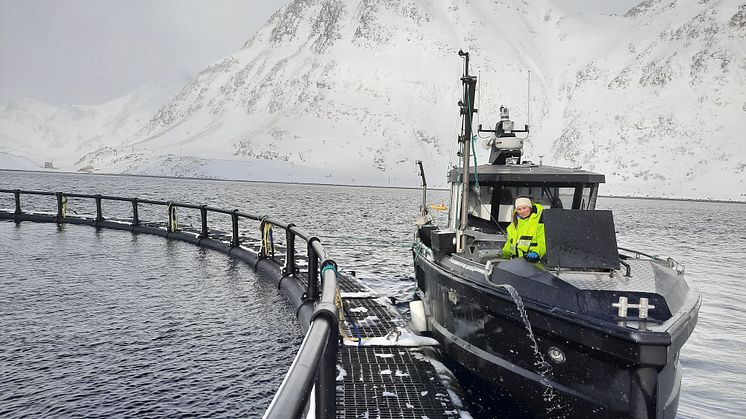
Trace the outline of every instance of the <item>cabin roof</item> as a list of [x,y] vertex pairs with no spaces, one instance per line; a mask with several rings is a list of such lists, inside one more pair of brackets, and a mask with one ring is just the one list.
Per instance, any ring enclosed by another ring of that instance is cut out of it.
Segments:
[[[480,184],[484,184],[501,182],[520,183],[543,183],[572,184],[605,183],[605,175],[581,169],[532,164],[510,165],[500,165],[486,164],[477,166],[476,170]],[[455,167],[449,172],[448,181],[452,183],[460,180],[463,169]],[[475,182],[475,168],[471,166],[469,172],[469,182]]]

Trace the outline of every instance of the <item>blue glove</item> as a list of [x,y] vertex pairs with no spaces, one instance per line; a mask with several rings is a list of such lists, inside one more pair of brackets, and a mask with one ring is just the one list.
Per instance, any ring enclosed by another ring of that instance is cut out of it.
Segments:
[[529,262],[534,263],[539,261],[540,257],[537,252],[531,251],[526,254],[525,254],[524,258]]

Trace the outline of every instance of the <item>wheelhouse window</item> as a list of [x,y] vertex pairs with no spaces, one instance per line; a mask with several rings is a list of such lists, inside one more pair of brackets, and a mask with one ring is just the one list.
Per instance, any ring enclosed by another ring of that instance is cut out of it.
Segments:
[[493,200],[493,204],[512,207],[515,199],[521,196],[526,196],[532,199],[532,201],[541,205],[546,209],[551,208],[578,209],[586,210],[595,208],[595,194],[597,190],[597,184],[583,185],[553,185],[522,186],[501,185],[494,187],[497,191],[494,195]]
[[493,207],[493,195],[494,187],[488,185],[477,188],[472,184],[469,192],[469,225],[486,232],[496,232],[499,230],[497,226],[497,220],[493,215],[492,211]]
[[469,225],[487,232],[504,230],[511,221],[514,208],[515,199],[521,196],[526,196],[547,209],[553,208],[591,210],[595,208],[596,195],[598,188],[598,184],[575,184],[571,185],[561,184],[514,185],[497,183],[493,184],[482,185],[478,188],[471,184],[469,190]]

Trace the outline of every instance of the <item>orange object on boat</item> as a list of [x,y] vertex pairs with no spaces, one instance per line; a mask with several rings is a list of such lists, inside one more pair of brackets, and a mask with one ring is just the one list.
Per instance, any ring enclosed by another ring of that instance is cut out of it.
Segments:
[[441,202],[440,204],[431,204],[430,207],[431,209],[441,211],[447,210],[448,208],[445,204]]

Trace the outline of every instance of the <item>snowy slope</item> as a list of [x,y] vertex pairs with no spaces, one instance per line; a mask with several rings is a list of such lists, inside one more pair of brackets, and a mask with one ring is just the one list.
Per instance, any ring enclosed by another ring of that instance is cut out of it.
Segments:
[[178,90],[174,86],[158,85],[150,85],[136,90],[125,96],[97,106],[80,106],[70,105],[60,107],[29,99],[23,100],[0,107],[0,157],[0,167],[12,169],[41,169],[46,161],[53,163],[56,168],[67,170],[77,170],[80,166],[75,163],[82,156],[101,147],[120,147],[130,141],[160,106]]
[[[73,166],[89,165],[113,172],[416,186],[415,160],[425,160],[429,179],[437,186],[445,185],[444,172],[455,157],[462,64],[456,53],[460,48],[472,53],[472,72],[480,76],[478,96],[479,122],[490,128],[497,120],[499,105],[507,105],[516,124],[530,123],[532,130],[526,149],[528,158],[598,170],[607,174],[605,193],[696,198],[745,199],[746,153],[738,144],[746,127],[746,6],[734,0],[686,1],[645,1],[623,16],[572,16],[548,0],[471,0],[467,3],[435,0],[294,0],[276,13],[240,51],[204,69],[195,80],[141,124],[126,124],[111,132],[98,123],[76,140],[75,147],[62,146]],[[0,145],[17,155],[29,157],[23,142],[7,132],[8,111],[0,110]],[[44,122],[34,121],[24,128],[45,139],[46,151],[53,156],[61,137],[43,132]],[[530,121],[527,100],[529,70],[531,82]],[[50,110],[41,108],[35,114],[47,121]],[[489,151],[479,148],[478,158],[485,162]]]
[[[354,2],[328,1],[295,1],[273,16],[263,29],[238,53],[209,67],[173,101],[161,109],[144,130],[135,147],[166,153],[178,146],[179,153],[202,158],[238,159],[247,161],[276,160],[313,168],[337,182],[416,185],[414,161],[421,158],[441,174],[454,154],[459,118],[456,105],[460,92],[461,62],[456,53],[461,47],[471,52],[475,62],[481,62],[480,74],[485,77],[484,89],[491,91],[480,104],[487,125],[492,125],[500,103],[525,103],[527,68],[535,68],[535,79],[552,87],[553,75],[541,71],[555,59],[551,54],[523,55],[522,50],[538,50],[535,44],[545,38],[556,39],[554,22],[533,18],[536,13],[552,10],[548,3],[476,2],[465,8],[454,2],[417,1],[408,3],[369,0]],[[544,96],[534,94],[533,104],[546,112],[554,105]],[[130,160],[128,156],[112,155],[97,161],[119,166]],[[501,15],[511,16],[496,26],[494,17]],[[526,114],[525,109],[513,109],[516,118]],[[507,62],[499,56],[512,57]]]
[[570,162],[607,173],[612,192],[622,194],[703,197],[712,196],[744,199],[746,190],[746,154],[742,145],[743,133],[746,128],[746,6],[733,2],[687,2],[685,7],[676,7],[674,3],[649,1],[628,12],[627,17],[633,21],[618,35],[619,43],[609,43],[606,51],[591,58],[578,73],[574,84],[564,89],[569,99],[562,115],[564,130],[553,143],[551,154]]

